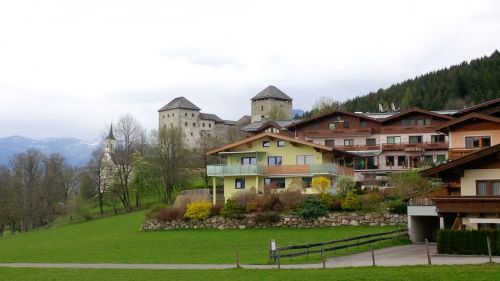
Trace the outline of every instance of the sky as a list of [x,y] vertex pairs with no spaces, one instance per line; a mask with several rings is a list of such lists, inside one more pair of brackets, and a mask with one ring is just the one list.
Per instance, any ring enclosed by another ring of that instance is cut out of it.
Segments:
[[123,114],[130,113],[149,130],[158,127],[158,109],[177,96],[185,96],[207,113],[214,113],[224,119],[236,119],[250,112],[250,98],[269,85],[275,85],[294,99],[294,108],[309,110],[319,96],[328,96],[340,101],[366,94],[427,72],[490,54],[500,47],[500,1],[438,1],[314,1],[261,1],[213,0],[209,1],[89,0],[76,1],[70,0],[50,1],[1,0],[0,5],[0,137],[18,135],[35,138],[57,137],[98,138],[107,124],[115,121]]

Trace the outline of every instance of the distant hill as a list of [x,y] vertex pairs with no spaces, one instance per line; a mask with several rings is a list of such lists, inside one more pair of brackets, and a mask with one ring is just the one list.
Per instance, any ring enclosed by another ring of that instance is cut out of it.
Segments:
[[293,109],[292,112],[292,116],[295,117],[296,117],[296,116],[300,118],[301,117],[305,114],[305,111],[304,111],[300,109]]
[[10,136],[12,137],[0,138],[0,163],[5,165],[9,163],[9,158],[15,155],[15,154],[24,152],[29,149],[37,149],[47,154],[54,153],[59,153],[65,157],[69,164],[77,166],[81,166],[86,164],[90,158],[92,150],[99,144],[99,140],[87,141],[69,137],[65,138],[48,138],[39,140],[18,136]]
[[343,105],[347,111],[378,111],[378,104],[380,104],[385,108],[389,108],[391,102],[403,110],[412,107],[418,107],[429,110],[452,109],[458,109],[500,97],[500,54],[497,50],[489,56],[487,56],[437,71],[430,72],[421,76],[393,85],[386,89],[381,89],[376,92],[372,92],[367,95],[357,97],[347,101]]

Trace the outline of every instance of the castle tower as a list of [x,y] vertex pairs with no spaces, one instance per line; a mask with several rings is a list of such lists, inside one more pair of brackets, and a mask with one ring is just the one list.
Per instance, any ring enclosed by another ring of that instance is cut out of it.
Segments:
[[191,148],[196,148],[199,142],[200,130],[200,108],[184,97],[177,97],[159,110],[159,131],[174,127],[181,128],[185,137],[184,140],[186,145]]
[[251,100],[251,123],[261,121],[263,117],[271,119],[291,120],[293,118],[292,113],[292,101],[293,99],[280,90],[274,86],[270,85],[255,96]]

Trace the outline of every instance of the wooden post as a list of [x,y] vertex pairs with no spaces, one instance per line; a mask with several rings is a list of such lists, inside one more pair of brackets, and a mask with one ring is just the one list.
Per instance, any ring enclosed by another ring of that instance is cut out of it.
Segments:
[[431,263],[431,259],[428,240],[426,237],[425,241],[426,247],[426,252],[428,261],[428,265],[429,265],[433,264]]
[[306,258],[308,261],[309,253],[309,246],[307,246],[306,251]]
[[238,247],[236,250],[236,267],[239,268],[240,268],[240,252]]
[[376,265],[375,261],[375,257],[373,248],[374,247],[370,246],[371,250],[372,260],[372,265],[375,266]]
[[325,246],[321,245],[321,253],[323,268],[324,270],[326,267],[324,253],[324,247]]
[[492,256],[491,245],[490,236],[487,236],[487,245],[489,258],[489,262],[492,263]]
[[217,200],[216,195],[217,197],[216,190],[216,178],[214,177],[212,177],[213,191],[213,205],[217,204],[216,203],[216,198]]
[[[348,252],[348,248],[346,244],[345,247],[346,245],[345,250],[345,254],[347,257]],[[348,240],[347,242],[344,243],[348,244]],[[346,241],[347,239],[349,237],[346,237]]]
[[272,246],[272,241],[274,240],[270,239],[269,242],[269,255],[270,263],[273,264],[274,262],[274,258]]
[[276,248],[276,252],[277,262],[278,269],[282,268],[280,266],[280,255],[279,250],[280,249]]

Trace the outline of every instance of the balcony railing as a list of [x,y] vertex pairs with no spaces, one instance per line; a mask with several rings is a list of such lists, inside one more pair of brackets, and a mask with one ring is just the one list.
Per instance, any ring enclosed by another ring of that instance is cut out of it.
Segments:
[[389,143],[383,143],[382,146],[382,150],[387,151],[399,151],[416,152],[430,150],[447,150],[448,148],[448,142],[422,142],[418,143],[399,143],[395,144]]
[[439,213],[500,213],[500,196],[448,196],[444,197],[437,197],[433,199],[436,205],[436,211]]
[[362,151],[377,150],[381,150],[381,146],[379,145],[340,145],[336,145],[332,147],[339,150],[348,151]]
[[435,206],[435,204],[432,200],[431,198],[427,198],[422,197],[418,198],[410,198],[408,202],[408,205],[411,206]]
[[481,148],[451,148],[448,152],[448,159],[453,160],[470,154],[480,149]]
[[303,175],[307,174],[318,175],[353,175],[353,169],[348,167],[338,166],[333,163],[328,163],[324,164],[296,165],[277,165],[273,166],[255,165],[207,165],[207,172],[208,176],[249,176],[256,175],[254,176],[273,175]]

